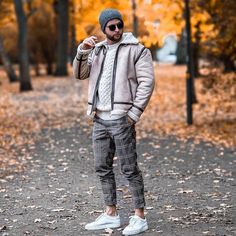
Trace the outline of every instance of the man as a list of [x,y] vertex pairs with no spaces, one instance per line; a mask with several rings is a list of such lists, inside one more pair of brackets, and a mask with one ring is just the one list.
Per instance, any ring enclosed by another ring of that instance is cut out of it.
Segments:
[[85,39],[78,47],[77,54],[73,62],[73,66],[74,76],[78,79],[84,79],[89,78],[88,101],[88,115],[94,116],[93,139],[93,145],[95,164],[95,169],[101,182],[106,208],[105,212],[97,218],[94,222],[90,223],[84,227],[88,230],[94,230],[120,227],[120,219],[116,207],[117,202],[116,195],[116,184],[113,169],[113,159],[115,151],[120,162],[122,172],[128,181],[135,209],[135,215],[131,217],[129,224],[123,231],[123,235],[132,235],[140,233],[148,229],[147,221],[144,215],[145,200],[144,197],[144,187],[142,175],[137,163],[135,128],[135,124],[139,119],[150,99],[154,86],[154,78],[153,65],[150,51],[140,44],[136,38],[130,33],[123,33],[123,27],[124,25],[121,13],[114,9],[106,9],[99,15],[99,22],[102,30],[106,37],[104,41],[97,43],[97,36],[92,36]]

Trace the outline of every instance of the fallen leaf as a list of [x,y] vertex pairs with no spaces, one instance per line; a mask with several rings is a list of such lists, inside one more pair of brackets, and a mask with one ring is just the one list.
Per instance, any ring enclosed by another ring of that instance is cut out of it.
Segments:
[[38,223],[41,222],[41,219],[36,219],[35,218],[34,223]]

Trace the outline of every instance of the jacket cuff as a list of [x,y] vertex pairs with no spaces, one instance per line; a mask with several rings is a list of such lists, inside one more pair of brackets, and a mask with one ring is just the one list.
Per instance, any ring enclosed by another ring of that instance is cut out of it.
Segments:
[[[130,118],[136,122],[138,122],[140,118],[140,116],[138,116],[135,114],[130,110],[127,112],[127,114]],[[141,115],[141,114],[140,113],[140,115]]]
[[82,49],[82,43],[78,46],[77,51],[77,56],[83,54],[83,55],[88,54],[92,51],[92,49],[88,49],[86,50]]

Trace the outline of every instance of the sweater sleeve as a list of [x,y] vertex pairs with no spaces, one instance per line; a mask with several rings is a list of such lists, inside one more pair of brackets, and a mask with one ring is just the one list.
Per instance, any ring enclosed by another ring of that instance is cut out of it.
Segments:
[[145,109],[149,101],[153,91],[155,83],[154,76],[154,71],[152,57],[150,52],[149,49],[145,48],[142,52],[135,65],[137,80],[138,85],[133,103],[133,105],[129,111],[128,112],[128,116],[130,116],[133,120],[137,122]]
[[73,61],[73,73],[75,78],[78,79],[83,80],[88,78],[90,72],[90,68],[92,61],[92,54],[93,50],[92,49],[86,50],[81,49],[81,45],[82,45],[81,43],[78,47],[76,56],[75,57]]

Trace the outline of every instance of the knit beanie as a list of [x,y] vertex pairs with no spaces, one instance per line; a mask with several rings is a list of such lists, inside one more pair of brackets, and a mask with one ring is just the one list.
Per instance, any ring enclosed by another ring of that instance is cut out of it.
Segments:
[[99,17],[99,21],[102,31],[105,32],[105,28],[107,23],[109,23],[107,22],[114,19],[118,19],[123,22],[122,16],[121,16],[120,12],[115,9],[106,9],[102,11]]

